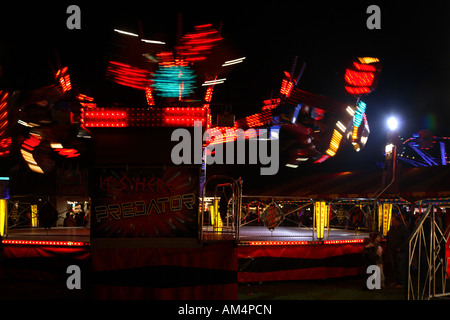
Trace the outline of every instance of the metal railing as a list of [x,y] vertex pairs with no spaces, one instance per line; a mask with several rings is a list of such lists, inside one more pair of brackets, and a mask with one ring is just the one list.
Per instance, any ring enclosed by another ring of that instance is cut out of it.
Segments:
[[[302,229],[296,236],[303,238],[309,234],[312,241],[320,239],[328,239],[330,229],[341,229],[358,235],[362,232],[368,232],[380,230],[378,214],[378,207],[382,202],[377,199],[368,198],[346,199],[338,198],[326,202],[329,210],[326,219],[323,237],[316,235],[317,225],[315,211],[315,204],[320,200],[304,197],[297,197],[258,195],[242,195],[242,182],[226,176],[212,176],[204,185],[201,202],[205,205],[201,205],[200,219],[200,240],[206,239],[219,240],[248,240],[249,237],[272,238],[274,229],[279,225],[285,227]],[[222,210],[221,219],[217,207],[218,201],[222,199],[223,189],[229,190],[228,202],[221,203],[220,210]],[[266,227],[271,233],[262,231],[256,234],[257,229],[252,226]],[[392,199],[394,206],[400,213],[401,209],[397,203],[401,200]],[[271,214],[267,214],[267,209],[273,209]],[[294,237],[294,232],[288,232],[290,237]],[[272,220],[276,220],[279,224],[274,225]],[[277,237],[282,237],[280,232]],[[241,227],[245,229],[241,233]],[[208,195],[206,190],[209,186]]]
[[[238,240],[240,232],[240,223],[242,200],[242,182],[240,179],[236,180],[230,177],[221,175],[215,175],[206,180],[203,187],[200,207],[199,236],[199,240],[204,240],[207,238],[214,240],[216,235],[221,237],[216,239],[230,238]],[[230,199],[227,199],[226,204],[226,213],[222,220],[217,203],[221,198],[225,192],[225,188],[231,191]],[[222,183],[215,184],[214,193],[208,197],[207,194],[207,187],[213,180],[222,180]],[[208,199],[210,199],[212,203],[208,204]]]
[[[295,235],[291,233],[285,237],[294,238],[297,236],[303,238],[307,235],[311,237],[311,240],[314,240],[314,214],[312,214],[314,210],[314,200],[309,198],[301,197],[267,196],[243,195],[242,200],[243,206],[242,210],[241,227],[248,227],[247,230],[251,230],[251,226],[264,226],[265,229],[271,231],[258,234],[258,238],[263,239],[265,236],[269,241],[273,236],[272,232],[280,225],[294,227],[301,227],[308,232]],[[267,214],[268,221],[263,220],[264,211],[271,207],[276,207],[278,212],[271,217]],[[274,226],[266,223],[274,218],[277,221]]]
[[450,290],[448,286],[447,280],[449,276],[447,266],[445,259],[445,250],[449,237],[449,226],[444,230],[442,230],[444,224],[439,222],[436,216],[435,206],[430,205],[422,216],[409,238],[408,277],[407,300],[420,300],[450,297]]

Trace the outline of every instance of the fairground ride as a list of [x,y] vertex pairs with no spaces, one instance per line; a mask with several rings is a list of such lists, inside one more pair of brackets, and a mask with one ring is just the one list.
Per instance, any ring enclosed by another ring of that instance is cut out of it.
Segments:
[[278,134],[269,134],[269,139],[279,139],[281,164],[295,169],[304,162],[321,163],[335,156],[341,146],[345,143],[351,143],[356,151],[363,149],[370,133],[364,98],[376,88],[381,68],[379,59],[371,57],[358,57],[345,71],[346,92],[354,97],[354,103],[350,105],[300,89],[299,83],[306,65],[295,58],[291,70],[284,72],[278,96],[264,101],[261,112],[235,120],[233,115],[220,113],[213,124],[211,109],[215,87],[226,81],[226,75],[241,63],[250,63],[246,57],[236,56],[229,50],[219,30],[208,24],[195,26],[193,31],[183,35],[171,49],[164,41],[150,39],[127,31],[115,29],[114,34],[128,51],[135,49],[133,63],[126,61],[125,55],[117,55],[118,59],[108,61],[105,79],[134,90],[145,97],[146,105],[137,107],[119,105],[99,105],[94,97],[89,96],[72,85],[69,66],[57,66],[54,84],[41,89],[24,92],[14,92],[0,91],[0,157],[9,157],[13,152],[22,159],[27,169],[40,174],[48,174],[64,161],[90,157],[87,146],[92,135],[92,129],[100,128],[193,127],[196,121],[201,121],[203,129],[210,129],[212,138],[202,146],[226,143],[236,140],[236,130],[254,129],[253,133],[259,136],[261,128]]

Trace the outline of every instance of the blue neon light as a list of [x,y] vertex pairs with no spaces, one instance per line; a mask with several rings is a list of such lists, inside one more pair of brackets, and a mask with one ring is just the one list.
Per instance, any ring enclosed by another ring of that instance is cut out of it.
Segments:
[[359,101],[357,106],[353,120],[353,124],[355,127],[359,127],[360,126],[363,119],[363,116],[365,112],[366,108],[366,103]]
[[185,66],[178,66],[164,67],[162,66],[156,71],[154,75],[152,87],[156,89],[156,94],[163,97],[185,97],[190,95],[194,90],[195,79],[195,75],[189,67]]

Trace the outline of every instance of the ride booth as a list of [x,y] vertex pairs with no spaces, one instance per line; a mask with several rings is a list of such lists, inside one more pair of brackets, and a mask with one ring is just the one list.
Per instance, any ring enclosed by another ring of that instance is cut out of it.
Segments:
[[[177,143],[170,140],[174,130],[182,128],[193,134],[195,120],[206,120],[210,110],[202,108],[153,108],[127,109],[129,124],[139,117],[147,125],[128,125],[124,127],[92,127],[95,150],[95,163],[89,174],[90,179],[89,186],[92,212],[91,225],[92,294],[94,299],[237,299],[237,267],[236,248],[233,241],[207,242],[199,241],[199,205],[201,189],[204,181],[204,166],[200,164],[172,164],[171,151]],[[175,121],[173,126],[161,114],[174,111],[173,118],[184,119],[189,118],[190,122],[182,123]],[[89,116],[90,120],[101,124],[101,112]]]

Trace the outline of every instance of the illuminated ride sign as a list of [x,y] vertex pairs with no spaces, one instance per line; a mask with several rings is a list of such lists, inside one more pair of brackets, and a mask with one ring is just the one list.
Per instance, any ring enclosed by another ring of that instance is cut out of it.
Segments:
[[92,220],[91,234],[93,238],[139,238],[198,237],[198,216],[199,178],[200,172],[198,167],[154,167],[156,168],[102,169],[96,169],[92,183]]

